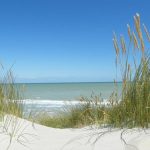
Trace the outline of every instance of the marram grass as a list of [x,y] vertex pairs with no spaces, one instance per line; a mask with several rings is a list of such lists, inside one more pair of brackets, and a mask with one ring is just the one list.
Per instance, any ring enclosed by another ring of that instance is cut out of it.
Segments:
[[52,127],[61,128],[77,128],[82,127],[88,125],[98,124],[100,123],[99,121],[103,120],[103,115],[104,111],[103,110],[103,106],[99,104],[103,101],[102,100],[99,96],[95,96],[92,94],[90,98],[81,97],[79,101],[79,104],[75,105],[69,106],[66,105],[62,111],[60,111],[53,116],[47,115],[49,114],[44,114],[38,115],[36,122],[40,123],[40,124]]
[[[121,68],[120,69],[122,74],[122,93],[121,100],[118,105],[112,107],[110,112],[108,111],[109,117],[110,115],[109,123],[115,125],[113,126],[122,127],[139,127],[146,128],[150,127],[150,60],[149,49],[146,49],[146,45],[150,44],[149,43],[144,41],[149,41],[149,34],[147,29],[145,25],[144,24],[144,29],[141,27],[139,14],[134,15],[135,31],[132,32],[129,25],[128,26],[129,44],[128,49],[124,50],[125,48],[124,44],[120,41],[121,48],[116,47],[116,45],[114,42],[114,46],[116,50],[116,52],[117,66]],[[116,36],[114,36],[114,41],[116,42],[117,41]],[[146,39],[144,38],[144,34],[146,35]],[[116,44],[119,45],[119,43]]]
[[[150,41],[150,35],[145,25],[141,26],[140,19],[140,15],[136,14],[134,17],[134,26],[135,30],[132,31],[129,24],[127,26],[127,30],[129,38],[128,43],[126,42],[123,35],[121,35],[119,40],[114,32],[113,41],[114,46],[116,53],[116,66],[122,76],[122,92],[120,97],[118,93],[115,89],[113,93],[110,97],[107,104],[104,105],[101,100],[98,96],[92,96],[92,98],[86,98],[82,97],[81,99],[84,103],[64,109],[63,113],[58,112],[59,115],[54,116],[44,115],[38,117],[37,122],[47,126],[63,128],[70,127],[80,127],[88,125],[96,124],[101,125],[108,125],[112,127],[126,128],[130,128],[139,127],[146,128],[150,127],[150,60],[149,49],[146,48]],[[116,82],[113,84],[117,84]]]
[[6,75],[2,77],[1,76],[0,89],[0,115],[2,116],[6,114],[9,115],[7,114],[12,114],[19,117],[22,117],[23,113],[23,106],[20,99],[21,98],[20,96],[19,89],[18,91],[16,86],[15,88],[15,86],[12,73],[10,72],[12,71],[8,71]]
[[0,77],[0,134],[3,134],[8,135],[9,139],[9,142],[7,146],[7,150],[10,148],[13,138],[17,137],[18,138],[17,141],[22,144],[19,138],[20,136],[21,138],[23,133],[19,133],[19,132],[21,128],[20,121],[18,121],[18,117],[22,117],[23,113],[23,106],[20,100],[20,96],[19,92],[15,86],[12,73],[9,71],[4,75],[3,68],[2,68],[1,72],[3,75],[3,76]]

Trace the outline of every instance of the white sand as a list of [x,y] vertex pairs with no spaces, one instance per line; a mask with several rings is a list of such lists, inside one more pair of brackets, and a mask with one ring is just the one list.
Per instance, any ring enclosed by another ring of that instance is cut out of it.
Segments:
[[[6,123],[8,123],[8,128],[7,132],[0,133],[0,150],[6,150],[8,147],[10,140],[10,134],[11,136],[13,130],[12,129],[13,127],[17,127],[13,137],[12,140],[9,150],[28,150],[26,149],[35,150],[150,150],[150,130],[146,130],[147,134],[142,130],[137,129],[124,131],[123,137],[125,140],[127,144],[125,144],[121,138],[121,134],[124,130],[113,129],[113,131],[107,133],[98,139],[98,140],[95,144],[93,143],[98,137],[98,133],[106,131],[106,132],[110,129],[99,129],[93,128],[92,131],[90,127],[88,127],[80,129],[57,129],[51,128],[36,124],[34,124],[28,121],[22,119],[18,119],[14,120],[16,118],[12,118],[10,125],[7,121]],[[3,128],[0,128],[1,132]]]

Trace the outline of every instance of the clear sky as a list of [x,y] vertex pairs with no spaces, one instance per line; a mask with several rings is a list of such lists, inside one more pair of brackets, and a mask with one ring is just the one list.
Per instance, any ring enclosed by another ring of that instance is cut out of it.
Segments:
[[119,34],[126,34],[126,24],[128,23],[132,24],[133,20],[133,16],[137,12],[139,13],[143,22],[150,28],[150,0],[0,0],[0,60],[8,70],[14,63],[13,69],[17,82],[63,82],[90,81],[112,81],[115,77],[115,54],[112,42],[112,32],[115,31]]

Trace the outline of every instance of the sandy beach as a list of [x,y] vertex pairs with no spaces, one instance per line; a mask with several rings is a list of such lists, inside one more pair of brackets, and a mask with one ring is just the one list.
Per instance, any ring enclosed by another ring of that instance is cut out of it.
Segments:
[[[3,134],[1,131],[0,138],[0,150],[28,150],[26,149],[35,150],[100,150],[149,150],[150,144],[150,130],[135,129],[125,130],[114,129],[104,128],[99,129],[95,127],[86,127],[79,129],[58,129],[47,127],[37,124],[31,122],[26,120],[14,117],[10,122],[7,132],[6,133],[3,129]],[[12,131],[15,131],[13,135],[13,137],[10,145],[9,146],[10,140],[10,136],[12,133]],[[121,140],[121,134],[123,131],[123,140]],[[12,130],[15,126],[16,128],[17,129],[13,130]],[[106,134],[102,135],[103,132],[106,132]],[[100,137],[98,136],[103,135]],[[1,130],[2,131],[2,127]]]

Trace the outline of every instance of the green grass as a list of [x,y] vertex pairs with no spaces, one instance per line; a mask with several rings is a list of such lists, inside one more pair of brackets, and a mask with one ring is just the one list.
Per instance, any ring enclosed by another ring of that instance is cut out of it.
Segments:
[[15,86],[12,73],[10,72],[12,71],[8,71],[2,78],[1,76],[0,89],[0,113],[1,117],[4,117],[5,114],[12,114],[19,117],[22,117],[23,113],[23,106],[20,99],[21,98],[20,96],[19,89],[18,91],[16,86],[15,88]]
[[14,137],[18,137],[18,141],[18,142],[22,143],[19,141],[19,137],[23,136],[19,132],[22,126],[21,127],[21,123],[18,119],[18,117],[23,117],[23,105],[20,99],[21,98],[20,95],[19,91],[15,85],[12,73],[9,69],[9,71],[5,73],[5,72],[2,66],[0,80],[0,130],[0,134],[3,134],[8,135],[9,141],[8,145],[6,145],[8,150],[10,148],[12,141]]
[[[116,35],[114,35],[114,44],[116,52],[116,57],[117,63],[116,65],[120,68],[122,76],[122,91],[121,100],[118,104],[118,105],[112,107],[110,112],[108,111],[109,117],[110,115],[109,123],[114,125],[116,127],[127,127],[131,128],[138,127],[146,128],[150,127],[150,72],[150,60],[149,49],[145,47],[147,46],[145,45],[149,45],[149,38],[150,36],[147,29],[145,25],[144,26],[144,30],[141,26],[139,13],[134,16],[135,27],[136,31],[131,31],[130,27],[128,24],[129,45],[127,46],[125,45],[125,41],[123,37],[123,35],[120,40],[120,46],[118,41],[117,40]],[[147,37],[148,38],[144,38],[144,33]]]
[[100,106],[101,100],[98,96],[94,96],[92,95],[90,99],[88,98],[81,97],[80,101],[79,99],[79,104],[70,106],[65,106],[63,111],[58,112],[58,113],[53,116],[51,116],[47,114],[41,114],[40,117],[37,118],[36,122],[40,123],[40,124],[52,127],[61,128],[77,128],[82,127],[88,125],[86,124],[91,125],[95,123],[99,124],[99,120],[103,120],[103,109],[101,104]]
[[150,58],[148,57],[143,61],[142,61],[137,70],[133,79],[126,80],[123,84],[122,91],[122,97],[121,101],[117,104],[111,107],[107,112],[109,116],[109,122],[107,123],[111,124],[116,127],[127,127],[132,128],[137,127],[148,128],[150,124],[150,78]]

